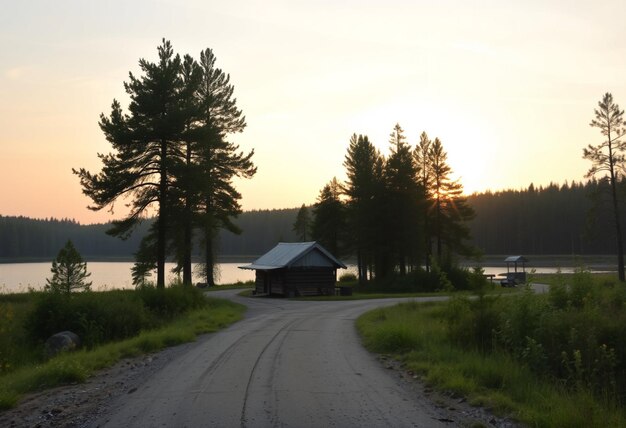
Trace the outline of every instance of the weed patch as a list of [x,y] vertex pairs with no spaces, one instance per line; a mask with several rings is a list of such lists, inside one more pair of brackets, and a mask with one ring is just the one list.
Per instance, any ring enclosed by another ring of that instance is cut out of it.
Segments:
[[553,295],[535,295],[527,291],[515,296],[496,298],[482,295],[475,299],[455,298],[448,302],[419,305],[402,304],[369,312],[357,319],[357,327],[367,348],[375,352],[388,353],[404,363],[407,369],[421,374],[425,382],[440,389],[466,395],[470,403],[493,408],[496,413],[508,415],[531,426],[546,427],[562,427],[581,426],[589,427],[626,426],[626,415],[623,408],[624,371],[621,365],[626,358],[625,337],[626,320],[619,310],[625,304],[623,286],[587,285],[588,277],[581,277],[581,282],[573,287],[569,281]]
[[214,331],[229,325],[241,318],[246,307],[224,300],[201,296],[204,302],[200,307],[170,319],[169,323],[161,322],[160,327],[141,331],[133,337],[96,346],[73,353],[63,353],[45,362],[26,364],[0,376],[0,410],[14,407],[23,394],[68,383],[81,382],[97,370],[113,365],[122,358],[132,357],[194,340],[198,334]]

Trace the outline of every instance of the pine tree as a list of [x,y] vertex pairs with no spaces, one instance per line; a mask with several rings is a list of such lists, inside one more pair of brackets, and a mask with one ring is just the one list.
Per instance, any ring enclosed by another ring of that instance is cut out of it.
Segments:
[[89,291],[92,283],[85,280],[92,274],[87,272],[87,264],[83,260],[71,241],[69,239],[64,247],[60,250],[56,258],[52,263],[51,271],[53,275],[51,279],[46,279],[47,283],[44,288],[47,291],[57,292],[69,295],[72,291]]
[[423,227],[425,265],[426,271],[430,271],[430,261],[432,254],[432,219],[434,198],[433,197],[433,173],[429,159],[429,155],[432,143],[425,131],[421,133],[419,143],[415,148],[413,154],[416,165],[417,175],[417,181],[421,195]]
[[215,57],[211,49],[205,49],[200,56],[200,65],[202,76],[197,96],[200,109],[200,115],[196,153],[198,161],[198,178],[201,185],[199,193],[200,199],[198,214],[198,222],[203,232],[205,260],[204,266],[207,284],[214,285],[214,245],[220,227],[238,235],[241,231],[231,219],[241,213],[240,199],[241,195],[235,188],[232,182],[235,177],[251,178],[257,171],[252,161],[254,150],[246,154],[239,150],[239,146],[227,140],[229,134],[242,132],[246,125],[245,118],[236,105],[236,100],[233,96],[234,88],[230,81],[230,76],[215,66]]
[[384,192],[383,169],[384,160],[379,152],[366,136],[353,134],[350,139],[350,143],[343,164],[346,170],[347,179],[343,191],[347,197],[346,206],[346,213],[347,229],[353,243],[349,250],[354,251],[357,257],[357,266],[359,281],[362,283],[368,280],[368,271],[373,271],[375,256],[377,252],[378,232],[383,212],[382,199]]
[[[115,222],[109,233],[125,238],[152,207],[156,210],[157,216],[152,234],[138,255],[137,279],[152,261],[144,255],[154,256],[157,269],[157,287],[164,287],[164,267],[166,254],[175,253],[179,270],[183,271],[183,283],[191,284],[191,257],[193,242],[193,230],[198,227],[202,230],[205,249],[205,269],[208,283],[212,286],[214,264],[213,249],[218,230],[224,228],[234,233],[241,232],[231,219],[242,211],[239,202],[241,196],[232,183],[235,177],[252,177],[256,171],[251,159],[253,151],[245,155],[237,145],[227,140],[229,134],[242,131],[245,126],[245,119],[237,107],[229,77],[215,66],[215,57],[210,49],[201,52],[199,64],[188,55],[182,60],[173,51],[169,42],[164,41],[159,48],[159,64],[154,64],[142,59],[139,64],[145,75],[138,79],[130,73],[130,82],[124,85],[132,100],[129,106],[130,115],[124,114],[119,103],[115,100],[110,117],[101,116],[100,125],[115,153],[100,156],[104,165],[102,172],[94,175],[83,169],[73,171],[80,177],[84,192],[95,202],[91,209],[97,210],[113,205],[120,196],[132,196],[131,212],[125,219]],[[148,251],[148,243],[156,247],[156,252]]]
[[310,219],[309,210],[304,203],[299,210],[296,217],[292,230],[296,233],[297,239],[301,242],[306,242],[310,236],[311,221]]
[[152,275],[152,271],[156,268],[156,247],[157,249],[156,242],[157,237],[156,228],[156,223],[153,223],[150,229],[140,242],[139,248],[135,254],[135,262],[131,270],[132,281],[136,288],[143,288],[147,283],[147,279]]
[[626,123],[623,117],[624,113],[614,101],[611,93],[606,93],[603,98],[598,104],[599,108],[594,110],[595,118],[591,121],[590,126],[600,129],[601,133],[606,139],[601,143],[595,146],[590,144],[583,150],[583,158],[591,161],[592,165],[585,177],[590,179],[598,174],[606,174],[603,178],[609,182],[618,259],[618,276],[620,281],[625,281],[624,251],[621,221],[619,209],[619,196],[617,188],[620,177],[624,172],[626,157],[626,142],[620,139],[626,134]]
[[139,64],[143,74],[139,79],[130,72],[129,82],[124,84],[126,91],[130,97],[129,115],[124,114],[120,104],[114,99],[110,116],[101,115],[100,126],[115,152],[99,156],[104,166],[99,174],[92,174],[83,168],[72,171],[79,176],[84,193],[95,203],[90,209],[99,210],[107,206],[113,206],[120,197],[132,197],[130,212],[125,219],[113,222],[113,226],[107,233],[124,238],[128,237],[132,230],[152,207],[156,212],[156,245],[157,287],[163,288],[165,284],[166,241],[171,207],[172,173],[181,158],[181,143],[185,123],[181,103],[182,86],[180,57],[174,54],[170,41],[164,41],[158,48],[159,62],[153,63],[141,58]]
[[415,180],[417,169],[410,146],[406,142],[403,129],[397,123],[390,136],[391,153],[386,162],[384,171],[387,201],[387,211],[388,216],[385,222],[388,236],[391,244],[391,251],[393,259],[393,265],[398,267],[400,275],[405,275],[409,266],[415,266],[420,246],[418,245],[419,227],[421,223],[419,208],[420,202],[420,195],[419,188]]
[[196,146],[199,135],[199,131],[201,116],[200,104],[196,96],[199,90],[202,77],[202,71],[198,63],[190,55],[185,55],[182,64],[181,73],[183,84],[182,109],[185,120],[184,126],[182,154],[184,158],[178,165],[179,167],[174,173],[175,178],[174,191],[173,221],[181,233],[172,234],[171,238],[178,266],[173,270],[177,273],[182,272],[182,282],[186,285],[192,285],[192,257],[195,214],[198,209],[201,178],[196,155]]
[[463,195],[463,185],[457,180],[452,180],[450,176],[453,171],[447,162],[447,155],[440,140],[436,137],[429,151],[429,160],[432,176],[432,193],[434,201],[434,237],[436,245],[436,254],[439,265],[445,265],[443,258],[444,246],[448,257],[453,253],[458,253],[469,256],[473,251],[465,242],[470,238],[469,229],[467,222],[474,217],[474,212]]
[[311,237],[328,250],[336,257],[341,256],[341,241],[343,233],[345,229],[345,212],[343,204],[341,200],[341,186],[334,177],[329,183],[324,186],[319,195],[313,211],[314,213],[311,229]]

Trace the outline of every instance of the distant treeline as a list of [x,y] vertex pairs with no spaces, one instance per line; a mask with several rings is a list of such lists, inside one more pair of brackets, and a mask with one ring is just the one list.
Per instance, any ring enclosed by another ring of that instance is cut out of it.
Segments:
[[[148,233],[152,220],[147,220],[140,224],[126,241],[106,234],[106,230],[110,228],[111,224],[82,225],[71,219],[33,219],[25,217],[0,216],[0,261],[52,260],[68,239],[72,241],[77,249],[86,260],[122,258],[131,259],[139,247],[141,239]],[[288,209],[249,211],[243,213],[238,217],[237,222],[244,232],[239,236],[223,230],[220,233],[217,253],[221,256],[253,256],[263,254],[280,241],[295,241],[295,235],[292,229],[298,208]],[[200,257],[199,252],[193,256]]]
[[[525,190],[510,190],[493,193],[488,192],[471,196],[468,200],[477,213],[471,224],[473,243],[486,254],[535,254],[539,255],[560,254],[588,255],[593,254],[615,254],[614,221],[610,210],[608,183],[593,180],[584,184],[575,182],[562,185],[551,184],[546,187],[535,188],[532,184]],[[621,182],[619,191],[623,192],[626,182]],[[624,206],[620,210],[625,213]]]
[[[602,199],[604,192],[603,185],[594,180],[585,184],[574,183],[562,185],[551,184],[545,187],[530,186],[526,189],[475,194],[468,198],[470,205],[475,209],[476,217],[470,224],[473,244],[486,254],[615,254],[610,213],[604,208],[593,210],[594,205],[593,198]],[[105,234],[109,224],[81,225],[74,220],[40,219],[0,216],[0,261],[37,259],[52,260],[68,239],[72,240],[78,250],[86,259],[131,258],[136,251],[142,238],[148,231],[150,220],[143,222],[126,242]],[[253,256],[262,254],[281,241],[292,242],[296,240],[293,228],[298,208],[288,209],[249,211],[242,213],[235,222],[244,230],[240,236],[224,231],[219,234],[218,256]]]

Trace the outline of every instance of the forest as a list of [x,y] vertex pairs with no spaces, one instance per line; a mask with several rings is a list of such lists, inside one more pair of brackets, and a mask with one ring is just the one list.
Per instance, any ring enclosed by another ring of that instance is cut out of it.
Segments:
[[[476,215],[469,223],[471,234],[470,242],[484,254],[514,254],[537,255],[572,254],[578,255],[615,254],[615,245],[611,233],[609,214],[606,210],[594,210],[594,199],[601,198],[604,194],[602,185],[595,181],[585,183],[575,182],[560,185],[550,184],[544,187],[531,185],[527,189],[479,193],[468,196],[468,204],[474,208]],[[138,249],[141,239],[147,234],[151,224],[150,220],[144,221],[126,241],[105,234],[111,224],[82,225],[71,219],[34,219],[23,217],[0,216],[0,261],[52,260],[68,239],[72,240],[82,255],[88,260],[99,260],[121,258],[130,260]],[[242,230],[241,236],[222,230],[218,238],[217,254],[221,257],[238,256],[250,258],[262,254],[280,241],[297,241],[293,228],[299,208],[245,211],[235,221]]]

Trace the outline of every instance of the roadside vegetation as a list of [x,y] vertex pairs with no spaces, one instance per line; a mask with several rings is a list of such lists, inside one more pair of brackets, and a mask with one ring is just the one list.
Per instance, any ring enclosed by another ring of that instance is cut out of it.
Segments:
[[[15,294],[0,294],[0,410],[15,406],[23,394],[68,383],[83,381],[95,371],[112,365],[122,358],[130,357],[186,342],[195,340],[196,335],[214,331],[227,326],[241,318],[245,307],[225,300],[207,297],[197,288],[185,286],[173,286],[163,289],[148,287],[136,290],[117,290],[102,292],[88,292],[67,294],[47,292],[34,292]],[[67,330],[74,332],[82,339],[81,351],[71,353],[65,352],[48,360],[44,353],[44,343],[50,335]]]
[[473,300],[461,295],[441,303],[406,303],[369,312],[360,317],[357,324],[365,345],[371,351],[391,355],[404,363],[407,370],[420,374],[425,382],[442,390],[466,396],[471,404],[491,407],[497,414],[507,414],[531,426],[548,427],[595,426],[626,426],[625,400],[626,393],[626,288],[614,278],[596,277],[582,270],[573,275],[555,277],[548,293],[536,296],[529,289],[517,295],[502,297],[488,295],[479,287]]
[[442,296],[451,295],[470,295],[479,283],[486,294],[507,294],[520,292],[518,288],[504,288],[494,283],[490,283],[485,279],[482,269],[478,268],[451,267],[445,270],[433,265],[429,273],[422,269],[410,272],[403,276],[390,276],[383,280],[371,280],[359,283],[354,273],[346,273],[340,276],[337,287],[350,287],[349,295],[296,297],[297,300],[332,301],[412,297]]

